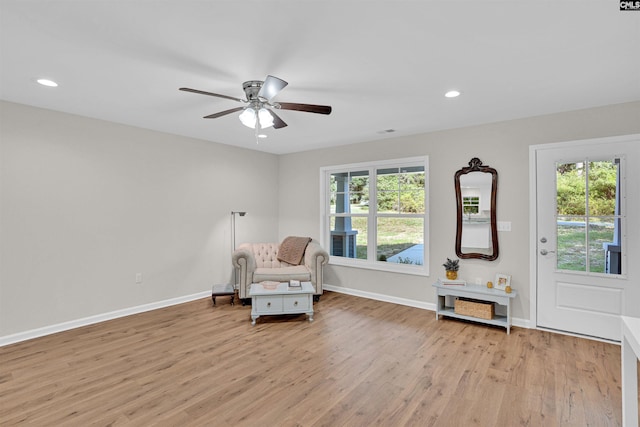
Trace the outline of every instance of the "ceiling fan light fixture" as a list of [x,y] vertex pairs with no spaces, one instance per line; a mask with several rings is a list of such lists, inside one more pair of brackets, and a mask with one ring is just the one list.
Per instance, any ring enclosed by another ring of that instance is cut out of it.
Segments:
[[265,108],[261,108],[258,113],[258,117],[260,124],[261,129],[267,128],[273,126],[274,121],[273,117],[270,112],[266,109]]
[[251,128],[255,128],[256,124],[256,113],[254,109],[250,107],[246,108],[246,110],[245,108],[239,116],[239,118],[243,125],[244,125]]

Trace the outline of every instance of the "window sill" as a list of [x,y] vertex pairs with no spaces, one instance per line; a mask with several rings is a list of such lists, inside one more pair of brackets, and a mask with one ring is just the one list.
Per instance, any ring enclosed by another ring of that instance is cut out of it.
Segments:
[[341,257],[330,256],[329,265],[332,265],[357,268],[403,274],[414,275],[428,277],[429,273],[428,269],[423,266],[410,265],[406,264],[379,262],[372,262],[367,260],[355,259],[348,259]]

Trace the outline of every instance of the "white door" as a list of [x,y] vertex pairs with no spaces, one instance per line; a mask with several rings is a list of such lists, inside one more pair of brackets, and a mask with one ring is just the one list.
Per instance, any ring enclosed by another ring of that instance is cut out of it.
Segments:
[[535,151],[536,171],[536,280],[537,326],[572,333],[619,341],[621,337],[620,315],[640,316],[640,135],[629,136],[537,147]]

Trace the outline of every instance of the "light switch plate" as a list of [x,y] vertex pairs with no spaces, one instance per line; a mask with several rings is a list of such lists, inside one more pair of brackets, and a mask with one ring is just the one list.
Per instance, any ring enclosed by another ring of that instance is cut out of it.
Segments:
[[511,231],[511,222],[509,221],[498,221],[497,224],[497,230],[500,231]]

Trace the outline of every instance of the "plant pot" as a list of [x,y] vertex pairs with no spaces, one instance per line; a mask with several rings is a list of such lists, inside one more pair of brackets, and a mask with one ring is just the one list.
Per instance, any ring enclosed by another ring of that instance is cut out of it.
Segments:
[[458,272],[456,271],[447,270],[446,273],[446,278],[449,280],[456,280],[458,275]]

